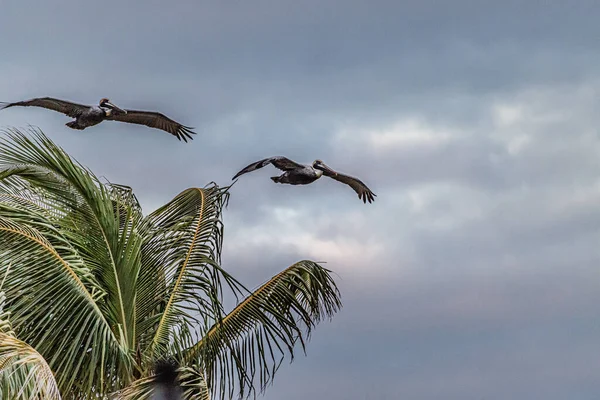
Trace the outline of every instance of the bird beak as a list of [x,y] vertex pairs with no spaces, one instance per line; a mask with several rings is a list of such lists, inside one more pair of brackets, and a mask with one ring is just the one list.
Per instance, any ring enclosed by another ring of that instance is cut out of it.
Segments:
[[317,168],[322,170],[328,172],[333,175],[337,175],[337,172],[333,170],[329,167],[323,163],[319,163],[317,167]]
[[117,113],[126,114],[127,114],[127,111],[118,107],[112,103],[110,102],[105,102],[104,104],[109,107],[113,110],[117,112]]

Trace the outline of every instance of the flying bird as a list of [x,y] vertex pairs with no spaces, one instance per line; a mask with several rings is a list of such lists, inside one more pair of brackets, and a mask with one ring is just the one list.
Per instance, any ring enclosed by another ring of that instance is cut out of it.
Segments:
[[371,204],[376,196],[363,182],[356,178],[336,172],[323,163],[321,160],[316,160],[310,165],[305,165],[299,164],[283,156],[277,156],[258,161],[249,165],[237,173],[232,180],[234,180],[243,174],[257,170],[269,164],[271,164],[280,170],[285,171],[282,175],[270,178],[276,183],[296,185],[304,185],[312,183],[324,175],[340,182],[347,184],[357,193],[359,198],[366,204],[367,200]]
[[193,139],[191,135],[196,133],[192,131],[193,128],[182,125],[160,113],[156,112],[142,111],[121,109],[115,105],[106,98],[101,99],[98,106],[89,106],[58,99],[46,97],[11,103],[0,103],[0,110],[3,109],[16,106],[22,106],[27,107],[32,106],[44,108],[56,111],[76,119],[66,124],[69,128],[80,130],[96,125],[106,120],[124,122],[143,125],[165,131],[175,136],[180,140]]
[[183,398],[181,387],[179,381],[177,368],[179,367],[174,361],[162,360],[155,364],[154,370],[155,376],[153,391],[151,398],[151,400],[182,400]]

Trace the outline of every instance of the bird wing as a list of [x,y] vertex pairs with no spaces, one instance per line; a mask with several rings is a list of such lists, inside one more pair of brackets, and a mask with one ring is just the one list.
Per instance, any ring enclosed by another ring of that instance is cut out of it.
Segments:
[[109,120],[130,123],[143,125],[165,131],[175,136],[180,140],[184,140],[186,143],[188,138],[192,140],[191,134],[197,134],[191,130],[194,128],[185,126],[173,120],[158,112],[154,112],[131,110],[127,110],[126,114],[117,113],[109,115],[106,119]]
[[364,204],[368,201],[370,203],[374,201],[375,194],[360,180],[356,178],[346,175],[338,173],[333,173],[328,171],[324,171],[323,174],[333,179],[346,184],[350,186],[358,195],[359,199],[363,200]]
[[65,114],[70,117],[77,118],[83,112],[89,108],[89,106],[79,104],[63,100],[47,97],[38,98],[12,103],[0,103],[0,109],[3,109],[15,106],[34,106],[53,110]]
[[275,156],[258,161],[249,165],[240,171],[234,176],[232,180],[234,180],[243,174],[262,168],[267,165],[271,164],[280,170],[287,171],[299,168],[303,168],[303,166],[285,157],[281,156]]

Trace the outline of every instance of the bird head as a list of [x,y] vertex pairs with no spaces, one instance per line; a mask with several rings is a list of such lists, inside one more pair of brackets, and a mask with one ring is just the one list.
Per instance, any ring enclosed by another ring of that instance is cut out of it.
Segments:
[[337,175],[337,173],[325,164],[320,160],[318,159],[314,161],[312,165],[314,169],[316,169],[321,170],[321,171],[330,173],[332,175]]
[[110,110],[108,114],[127,114],[127,111],[120,108],[113,104],[110,100],[106,98],[102,98],[99,103],[99,107]]

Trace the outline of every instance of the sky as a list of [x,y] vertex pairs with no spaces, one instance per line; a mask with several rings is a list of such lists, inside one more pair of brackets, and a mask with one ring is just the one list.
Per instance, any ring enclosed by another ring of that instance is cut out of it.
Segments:
[[341,290],[344,307],[331,321],[318,325],[304,355],[283,364],[264,400],[345,399],[486,399],[597,399],[600,392],[600,56],[600,2],[582,0],[577,2],[340,0],[154,1],[3,0],[0,21],[0,102],[50,96],[93,105],[104,96],[123,108],[157,110],[197,130],[195,140],[186,144],[163,132],[139,126],[108,122],[79,132],[66,127],[69,117],[48,110],[11,108],[0,112],[0,126],[38,126],[75,158],[109,181],[132,186],[147,213],[188,187],[231,183],[231,177],[248,163],[279,154],[305,164],[319,158],[336,170],[361,178],[377,195],[375,203],[364,205],[351,189],[326,177],[308,186],[275,185],[268,177],[281,173],[271,166],[244,176],[231,188],[231,200],[224,214],[225,232],[222,266],[253,288],[302,258],[326,262]]

